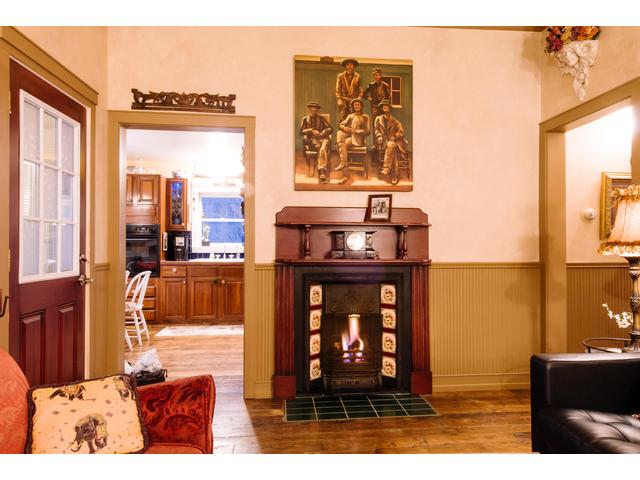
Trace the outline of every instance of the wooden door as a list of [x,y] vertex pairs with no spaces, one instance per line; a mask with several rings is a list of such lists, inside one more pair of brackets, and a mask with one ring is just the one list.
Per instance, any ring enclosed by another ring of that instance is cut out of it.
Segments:
[[171,322],[185,322],[187,317],[187,282],[186,278],[164,278],[162,281],[162,294],[163,316],[163,320]]
[[79,277],[85,273],[85,180],[86,112],[85,108],[16,62],[10,61],[11,110],[10,115],[10,215],[9,219],[11,260],[10,287],[10,352],[25,373],[31,385],[78,380],[84,377],[84,334],[85,330],[84,307],[85,287],[79,283]]
[[218,303],[218,286],[220,282],[219,277],[190,277],[189,282],[189,303],[188,316],[190,321],[199,322],[214,322],[219,318]]

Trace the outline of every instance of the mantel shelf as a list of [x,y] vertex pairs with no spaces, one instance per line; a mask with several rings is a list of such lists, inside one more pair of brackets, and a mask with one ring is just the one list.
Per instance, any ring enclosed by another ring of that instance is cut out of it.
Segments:
[[403,265],[431,265],[431,259],[380,259],[376,260],[370,259],[366,260],[352,259],[276,259],[274,263],[285,265],[326,265],[357,266],[380,266]]
[[[390,222],[374,221],[364,221],[367,209],[362,207],[319,207],[287,206],[277,213],[275,221],[276,233],[276,249],[275,256],[281,264],[293,265],[297,261],[301,266],[316,263],[330,263],[334,265],[364,265],[365,259],[344,258],[350,256],[334,250],[335,232],[346,231],[367,231],[376,233],[370,240],[368,259],[371,265],[397,264],[406,265],[429,265],[428,238],[429,224],[427,214],[416,208],[392,208]],[[371,255],[374,250],[377,254]]]
[[301,227],[306,225],[315,226],[323,226],[327,227],[334,226],[342,226],[365,229],[368,227],[391,227],[389,226],[401,227],[405,226],[410,227],[428,227],[432,225],[430,223],[392,222],[337,222],[339,221],[331,222],[318,222],[308,221],[306,222],[284,222],[275,223],[275,226],[289,227]]

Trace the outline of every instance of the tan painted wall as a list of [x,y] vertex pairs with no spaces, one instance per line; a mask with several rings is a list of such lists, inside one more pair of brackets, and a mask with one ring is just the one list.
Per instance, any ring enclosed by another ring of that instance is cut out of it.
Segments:
[[[602,27],[602,32],[599,38],[600,46],[598,57],[595,64],[590,71],[589,83],[585,100],[591,99],[640,75],[640,63],[637,56],[640,49],[640,27]],[[580,103],[573,93],[571,76],[562,76],[554,62],[553,58],[543,55],[541,66],[541,119],[546,120],[575,106]],[[541,46],[544,42],[544,36],[540,36]]]
[[[108,31],[107,27],[16,27],[24,34],[71,71],[99,92],[99,101],[96,111],[96,130],[95,134],[96,146],[96,179],[104,179],[107,175],[107,119],[106,115],[108,90],[107,85],[108,78],[107,71],[107,45]],[[96,223],[96,240],[94,258],[95,262],[108,262],[106,243],[100,240],[106,238],[107,226],[107,186],[105,181],[95,181],[95,217],[92,221]]]
[[[601,304],[607,303],[610,309],[617,313],[630,310],[629,299],[631,284],[628,273],[628,266],[626,262],[620,265],[594,264],[571,264],[567,266],[567,352],[582,352],[586,349],[581,342],[587,338],[602,337],[628,338],[628,329],[619,329],[615,320],[609,319]],[[615,344],[609,343],[608,346],[620,346],[619,342]]]
[[[414,192],[394,194],[394,206],[419,206],[431,216],[431,257],[437,261],[534,261],[538,260],[537,151],[538,146],[540,34],[527,32],[490,31],[407,28],[144,28],[115,27],[109,29],[109,109],[130,109],[131,89],[200,92],[237,93],[237,113],[256,116],[256,239],[256,262],[273,262],[275,246],[273,217],[284,205],[366,205],[367,192],[295,192],[293,188],[293,56],[299,54],[412,59],[414,63]],[[381,36],[392,41],[380,42]]]
[[586,262],[628,264],[618,256],[604,256],[597,253],[599,245],[600,216],[593,221],[585,221],[581,215],[583,208],[593,208],[600,214],[601,172],[630,172],[632,121],[631,111],[628,107],[566,132],[566,226],[567,263]]

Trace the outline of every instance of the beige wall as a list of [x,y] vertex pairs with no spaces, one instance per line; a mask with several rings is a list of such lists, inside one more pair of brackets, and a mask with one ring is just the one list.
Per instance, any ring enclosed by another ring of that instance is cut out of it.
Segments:
[[[107,27],[16,27],[24,34],[73,73],[99,92],[99,101],[96,111],[96,130],[95,134],[96,148],[96,179],[106,179],[107,171],[107,119],[106,115],[108,90],[107,85],[108,78],[107,71],[107,45],[108,31]],[[95,221],[96,231],[96,238],[94,258],[95,262],[104,262],[108,260],[106,243],[98,239],[106,238],[107,224],[107,186],[105,181],[96,181],[94,186],[95,192],[95,208],[87,211],[95,211],[95,217],[91,221]]]
[[[537,124],[539,120],[539,75],[540,45],[538,33],[406,28],[144,28],[113,27],[109,29],[109,109],[130,109],[132,89],[224,93],[237,93],[237,114],[256,115],[256,239],[256,262],[273,262],[275,248],[274,215],[285,205],[366,205],[367,192],[294,192],[293,187],[293,56],[299,54],[412,59],[414,66],[414,192],[394,194],[394,206],[418,206],[428,213],[433,227],[431,234],[431,257],[437,261],[537,261]],[[380,43],[381,35],[392,40]]]
[[600,242],[599,236],[600,222],[599,215],[594,221],[585,221],[581,215],[584,208],[593,208],[600,214],[601,172],[630,172],[632,122],[631,109],[628,107],[566,132],[566,224],[567,263],[582,262],[596,262],[627,263],[617,256],[604,256],[597,253]]
[[[638,59],[638,52],[640,48],[640,27],[602,27],[602,32],[599,38],[599,52],[595,65],[591,67],[588,87],[585,100],[591,99],[640,75],[640,63]],[[575,106],[580,103],[573,93],[571,76],[562,76],[552,57],[543,56],[541,67],[541,119],[546,120]],[[541,46],[545,37],[541,36]]]

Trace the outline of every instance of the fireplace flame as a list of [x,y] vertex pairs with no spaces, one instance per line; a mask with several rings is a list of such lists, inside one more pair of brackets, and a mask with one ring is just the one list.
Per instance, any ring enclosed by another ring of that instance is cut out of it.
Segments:
[[364,342],[360,335],[360,314],[350,314],[348,317],[348,329],[342,334],[341,338],[342,342],[343,360],[344,363],[356,363],[364,361],[363,355],[364,349]]

